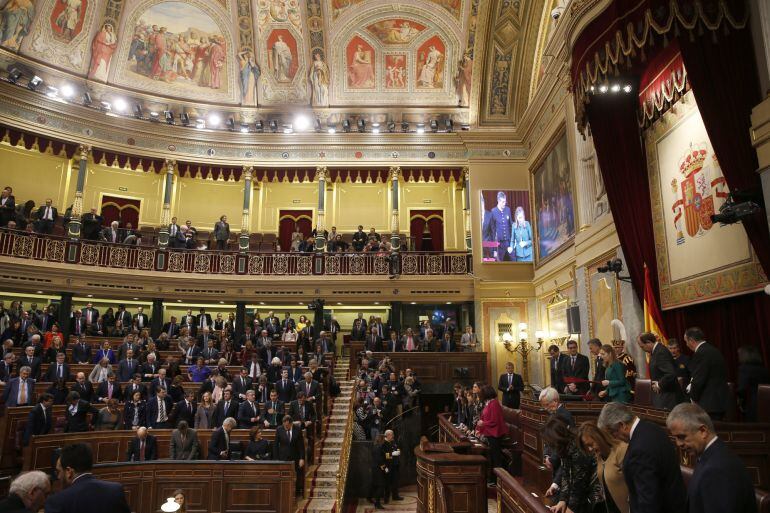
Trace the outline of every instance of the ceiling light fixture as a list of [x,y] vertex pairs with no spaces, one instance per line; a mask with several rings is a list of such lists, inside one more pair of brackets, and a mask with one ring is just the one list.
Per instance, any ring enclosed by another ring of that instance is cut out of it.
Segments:
[[621,88],[619,84],[614,84],[611,86],[611,90],[614,94],[615,93],[619,92]]
[[142,119],[143,115],[143,110],[141,105],[139,104],[135,104],[134,109],[134,116],[138,119]]
[[248,124],[241,124],[240,131],[242,133],[247,133],[249,132],[249,128]]
[[43,80],[40,76],[34,75],[32,79],[30,79],[27,85],[28,89],[35,91],[39,85],[43,84]]
[[255,129],[258,133],[262,133],[264,130],[264,123],[262,120],[258,120],[255,124]]
[[160,116],[159,112],[155,111],[152,111],[149,113],[150,117],[150,121],[155,122],[159,122],[159,116]]
[[303,131],[309,128],[310,122],[307,116],[303,115],[297,115],[294,120],[293,127],[298,131]]
[[231,131],[234,131],[235,129],[235,122],[233,117],[228,117],[226,124],[227,128]]
[[632,86],[627,84],[623,87],[623,91],[626,93],[630,93],[632,90]]
[[419,134],[424,134],[425,131],[425,127],[424,123],[418,123],[417,126],[416,133]]
[[608,86],[606,85],[601,85],[599,88],[599,92],[602,93],[606,93],[608,90]]
[[199,129],[205,129],[206,125],[206,121],[204,119],[200,118],[199,117],[196,121],[196,128]]
[[70,98],[74,95],[75,91],[72,85],[66,83],[61,86],[59,91],[61,95],[65,98]]
[[13,84],[16,84],[23,75],[23,72],[16,67],[11,67],[8,72],[8,81]]
[[388,132],[393,133],[395,130],[395,126],[396,126],[395,122],[391,121],[389,121],[387,126],[388,128]]
[[92,98],[89,92],[85,91],[82,98],[82,103],[86,106],[91,106],[92,104]]
[[272,133],[276,133],[278,129],[278,124],[276,120],[270,120],[269,122],[269,126],[270,130]]
[[170,125],[175,125],[174,114],[172,111],[166,110],[165,112],[164,110],[164,115],[166,123]]
[[342,123],[343,132],[348,133],[351,131],[350,119],[344,119]]
[[190,125],[190,121],[189,114],[185,112],[184,112],[180,114],[180,119],[182,123],[184,126],[188,126]]
[[116,100],[115,98],[113,105],[115,110],[119,112],[124,112],[128,108],[128,104],[125,100],[121,98],[117,98]]
[[336,132],[336,128],[333,126],[329,126],[327,130],[328,134],[335,134]]
[[438,124],[437,120],[433,119],[431,119],[430,122],[430,126],[431,130],[433,133],[437,133],[438,131]]
[[47,86],[46,91],[46,95],[50,98],[55,98],[59,95],[59,90],[55,87],[51,86]]
[[219,115],[215,113],[210,113],[212,114],[209,114],[207,119],[209,124],[212,126],[217,126],[221,123],[221,119]]
[[445,121],[445,125],[446,131],[450,133],[453,132],[453,121],[451,118],[447,118]]
[[357,120],[357,124],[358,132],[363,134],[366,130],[366,121],[364,118],[360,118]]
[[317,132],[321,132],[322,130],[322,124],[320,119],[319,118],[315,118],[314,123],[314,130]]
[[405,133],[409,131],[409,123],[405,121],[404,120],[401,124],[401,131]]

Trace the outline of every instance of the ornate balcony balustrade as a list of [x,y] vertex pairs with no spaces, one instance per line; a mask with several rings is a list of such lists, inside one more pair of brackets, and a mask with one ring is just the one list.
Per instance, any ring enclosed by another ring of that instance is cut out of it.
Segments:
[[70,239],[11,230],[0,230],[0,256],[34,261],[53,262],[136,271],[156,271],[172,273],[260,276],[390,276],[398,274],[408,276],[433,276],[466,275],[471,273],[471,255],[465,251],[378,253],[334,253],[316,254],[273,252],[246,252],[160,249],[149,246],[137,246],[85,240],[76,241]]

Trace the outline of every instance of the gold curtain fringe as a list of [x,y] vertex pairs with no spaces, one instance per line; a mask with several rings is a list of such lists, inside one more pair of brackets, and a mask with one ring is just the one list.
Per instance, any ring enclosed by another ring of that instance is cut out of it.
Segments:
[[679,70],[673,71],[671,73],[670,79],[665,80],[652,94],[646,95],[639,116],[639,125],[643,130],[664,113],[680,98],[689,90],[689,84],[687,78],[686,70],[683,65]]
[[637,49],[641,50],[641,59],[645,61],[644,46],[654,46],[656,37],[662,37],[664,46],[668,44],[668,33],[675,29],[675,35],[679,34],[679,26],[689,32],[691,39],[694,30],[698,30],[700,36],[705,26],[715,39],[721,26],[727,35],[730,27],[736,30],[744,29],[748,22],[748,8],[742,19],[737,19],[731,12],[727,0],[719,0],[715,16],[710,18],[706,12],[702,0],[696,0],[693,4],[693,14],[689,17],[681,11],[677,0],[670,0],[668,18],[662,24],[655,20],[650,9],[645,11],[640,30],[635,30],[634,23],[629,21],[623,30],[617,30],[612,38],[605,42],[602,56],[600,51],[595,52],[593,59],[586,61],[585,69],[581,71],[573,87],[573,91],[578,129],[583,135],[586,125],[585,104],[589,102],[589,88],[608,76],[610,72],[617,73],[617,64],[622,63],[622,59],[632,57]]

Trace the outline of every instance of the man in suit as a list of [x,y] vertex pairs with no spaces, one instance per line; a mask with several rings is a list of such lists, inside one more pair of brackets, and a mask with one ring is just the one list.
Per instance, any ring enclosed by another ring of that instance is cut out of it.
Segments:
[[[156,381],[160,374],[161,370],[162,370],[165,378],[165,369],[162,369],[161,366],[156,362],[156,358],[154,354],[149,354],[147,357],[147,361],[141,368],[141,372],[144,381],[152,382]],[[154,387],[151,392],[154,396]]]
[[86,335],[87,331],[86,326],[86,322],[82,315],[82,313],[80,310],[76,310],[73,316],[70,320],[70,333],[78,337]]
[[70,390],[78,393],[81,399],[91,402],[94,393],[92,384],[86,379],[85,373],[79,371],[76,376],[75,381],[72,386]]
[[126,353],[125,358],[120,360],[118,366],[118,375],[120,382],[127,382],[131,380],[136,373],[141,369],[138,361],[134,356],[134,349],[128,349]]
[[162,332],[168,334],[169,339],[174,339],[179,337],[180,327],[175,316],[171,316],[170,321],[163,325]]
[[316,414],[314,406],[310,403],[306,401],[305,394],[303,391],[297,392],[297,399],[291,402],[289,409],[289,414],[295,422],[299,422],[305,428],[309,428],[316,419]]
[[154,398],[148,399],[147,406],[147,421],[150,428],[157,429],[164,429],[170,427],[169,419],[169,415],[172,410],[173,404],[171,399],[167,397],[165,388],[158,388]]
[[127,462],[140,462],[158,460],[157,449],[157,442],[154,436],[149,434],[146,427],[139,427],[136,432],[136,436],[130,441],[126,458]]
[[680,404],[674,408],[668,416],[666,422],[670,433],[675,439],[677,446],[684,452],[688,453],[696,463],[687,490],[689,513],[712,513],[733,512],[756,513],[757,507],[752,481],[743,462],[727,446],[716,434],[712,421],[707,413],[697,404]]
[[0,500],[0,512],[7,513],[28,513],[37,512],[42,509],[47,498],[51,491],[51,486],[50,477],[45,473],[39,470],[25,472],[17,476],[10,484],[8,495],[4,500]]
[[191,391],[187,391],[183,399],[174,405],[173,411],[171,417],[173,420],[171,425],[178,425],[180,421],[185,421],[189,427],[189,425],[194,425],[195,414],[197,410],[197,406],[193,400],[195,394]]
[[366,337],[364,346],[365,350],[376,352],[381,351],[381,347],[382,339],[376,333],[372,326],[369,330],[369,333]]
[[396,352],[402,350],[401,342],[398,338],[398,333],[394,330],[390,330],[390,339],[383,343],[383,351],[388,352]]
[[[92,406],[90,402],[83,400],[77,392],[71,391],[67,396],[67,406],[65,412],[65,425],[64,432],[72,433],[79,432],[85,432],[89,431],[89,426],[93,425],[100,410]],[[89,423],[88,417],[89,412],[92,416]]]
[[424,338],[420,342],[420,351],[432,352],[436,351],[437,346],[437,342],[434,336],[434,331],[430,328],[426,330]]
[[206,313],[205,309],[201,308],[199,311],[199,315],[195,318],[196,333],[204,328],[210,328],[212,325],[212,320],[210,314]]
[[199,459],[200,451],[200,446],[197,433],[194,429],[189,428],[189,424],[183,420],[178,423],[178,427],[171,433],[170,450],[170,458],[173,460],[194,460]]
[[100,234],[99,237],[101,241],[118,244],[122,242],[122,237],[119,229],[119,225],[118,221],[112,221],[109,227],[103,229]]
[[229,417],[235,418],[238,414],[239,406],[239,402],[233,398],[233,393],[230,388],[225,388],[222,399],[218,402],[212,415],[212,423],[210,427],[214,428],[222,426],[225,419]]
[[15,197],[13,196],[11,187],[4,187],[0,195],[0,227],[6,227],[10,221],[14,219],[15,215]]
[[64,379],[71,382],[70,367],[65,361],[66,354],[64,352],[56,353],[56,362],[50,364],[44,377],[45,382],[53,382],[59,379]]
[[91,336],[98,337],[106,336],[107,334],[103,321],[101,317],[100,317],[87,328],[87,334]]
[[127,384],[124,390],[124,396],[127,401],[131,400],[135,392],[139,392],[143,400],[147,400],[147,390],[145,386],[142,382],[141,374],[137,373],[131,377],[131,382]]
[[248,390],[246,394],[246,400],[241,403],[238,410],[238,427],[242,429],[249,429],[258,424],[260,416],[259,406],[255,400],[255,394],[253,390]]
[[274,453],[274,459],[282,461],[293,461],[295,464],[295,470],[297,475],[296,484],[296,494],[301,495],[304,478],[303,471],[304,467],[305,447],[301,429],[297,426],[293,425],[292,417],[288,415],[282,416],[282,423],[277,429],[275,434]]
[[439,352],[455,352],[455,343],[452,334],[448,332],[445,332],[439,344],[438,348]]
[[341,331],[341,327],[335,316],[331,316],[329,322],[325,324],[325,331],[329,332],[331,335],[332,344],[336,346],[338,333]]
[[31,345],[25,348],[24,353],[19,359],[19,366],[26,366],[30,368],[31,377],[36,380],[40,378],[40,371],[42,363],[42,359],[38,356],[35,355],[35,346]]
[[661,409],[672,410],[676,405],[686,400],[677,379],[677,375],[673,357],[668,349],[652,333],[646,332],[639,335],[638,343],[642,350],[650,354],[649,363],[650,380],[653,393],[652,400],[654,406]]
[[307,371],[304,375],[304,381],[300,384],[297,385],[297,390],[304,393],[307,401],[315,405],[316,400],[320,400],[320,385],[318,381],[314,380],[312,372]]
[[4,388],[3,397],[4,403],[6,407],[24,406],[33,404],[35,380],[30,377],[31,371],[30,366],[22,366],[19,370],[19,376],[11,379]]
[[705,341],[705,336],[700,328],[693,327],[686,330],[684,338],[687,345],[693,353],[690,364],[691,380],[687,390],[692,401],[702,407],[715,420],[720,420],[724,417],[727,407],[728,400],[727,373],[726,365],[723,357],[719,350]]
[[[575,424],[574,418],[567,408],[561,403],[559,393],[554,387],[547,387],[540,392],[539,397],[540,406],[548,412],[549,416],[554,416],[560,418],[571,427],[574,428]],[[545,495],[550,497],[556,493],[561,485],[561,480],[563,473],[560,458],[551,447],[545,445],[543,449],[544,456],[543,465],[552,471],[552,483]]]
[[353,235],[352,240],[352,244],[356,252],[362,252],[368,240],[367,234],[363,230],[363,226],[359,225],[357,231]]
[[35,216],[36,220],[35,229],[38,233],[45,234],[52,234],[55,223],[58,218],[58,210],[52,206],[52,200],[49,198],[45,200],[45,205],[39,207]]
[[46,513],[101,513],[109,511],[111,513],[130,513],[130,509],[126,501],[122,484],[95,479],[91,473],[93,462],[91,447],[83,443],[62,446],[56,466],[56,471],[62,482],[63,490],[50,496],[46,501],[45,508]]
[[502,392],[502,405],[514,409],[519,409],[520,405],[520,395],[524,390],[524,385],[522,377],[514,372],[514,364],[511,362],[506,362],[506,373],[500,376],[498,384],[498,390]]
[[404,351],[410,352],[419,350],[419,342],[417,338],[414,334],[412,328],[408,328],[405,335],[402,338],[401,345]]
[[641,420],[633,414],[629,406],[615,402],[604,405],[597,422],[598,427],[609,432],[613,437],[628,443],[622,470],[628,488],[630,509],[631,513],[679,513],[687,511],[685,489],[676,451],[665,430],[652,422]]
[[275,382],[274,388],[277,392],[279,401],[284,403],[288,403],[295,399],[296,392],[294,384],[289,378],[288,371],[289,370],[283,369],[281,373],[281,379]]
[[284,320],[281,323],[281,330],[284,332],[296,328],[296,324],[293,318],[291,318],[291,313],[287,312],[286,311]]
[[194,365],[201,353],[200,349],[196,343],[191,343],[187,348],[184,353],[184,365]]
[[216,365],[219,359],[219,352],[215,346],[215,340],[213,336],[209,336],[205,346],[200,355],[204,358],[204,363],[207,365]]
[[41,333],[46,333],[52,329],[55,323],[55,319],[52,313],[52,309],[49,305],[41,314],[35,316],[34,320],[35,324],[38,328]]
[[90,212],[82,216],[82,227],[81,232],[84,239],[91,240],[95,240],[99,239],[102,233],[101,229],[104,221],[104,217],[97,213],[97,208],[91,208]]
[[121,403],[124,399],[119,382],[117,381],[114,373],[109,373],[106,381],[102,381],[97,388],[97,401],[105,403],[111,399],[115,399]]
[[230,433],[237,423],[235,419],[231,417],[228,417],[223,420],[222,426],[216,429],[212,433],[209,443],[207,460],[225,460],[229,459],[230,453]]
[[98,319],[100,315],[98,309],[94,308],[92,303],[88,302],[86,306],[81,312],[82,316],[85,320],[87,327],[94,323]]
[[178,224],[177,218],[176,216],[172,217],[171,222],[168,227],[169,239],[168,244],[170,248],[176,248],[184,245],[179,243],[180,227]]
[[[599,353],[602,346],[601,340],[597,338],[593,338],[588,341],[589,357],[594,363],[594,372],[592,380],[597,383],[590,384],[590,390],[594,398],[599,398],[599,393],[603,388],[601,383],[605,378],[605,368],[604,363]],[[607,402],[608,396],[603,397],[598,400]]]
[[227,216],[223,215],[215,225],[214,230],[214,235],[216,242],[216,248],[219,250],[225,250],[228,241],[230,236],[230,230],[229,223],[227,223]]
[[120,346],[118,350],[118,360],[127,359],[130,351],[133,357],[137,356],[140,353],[141,349],[138,344],[133,343],[133,338],[130,334],[126,339]]
[[150,320],[148,316],[143,313],[143,307],[139,306],[133,320],[135,322],[136,326],[139,330],[150,327]]
[[233,379],[231,386],[233,395],[240,400],[244,400],[245,398],[246,391],[252,388],[252,381],[248,374],[248,370],[245,366],[244,368],[242,368],[239,376]]
[[125,305],[119,303],[118,310],[115,315],[116,321],[121,321],[122,325],[126,328],[130,328],[132,325],[132,317],[130,313],[125,309]]
[[86,363],[90,363],[92,358],[91,348],[86,342],[85,338],[81,336],[72,348],[72,357],[73,363],[80,364]]
[[14,373],[14,368],[15,356],[13,352],[9,351],[2,356],[4,357],[0,361],[0,383],[5,384],[13,377]]
[[584,355],[578,353],[577,341],[571,340],[567,342],[568,354],[564,361],[561,369],[563,378],[566,384],[563,390],[565,394],[574,394],[583,395],[588,391],[589,387],[588,379],[590,366],[588,358]]
[[284,403],[278,400],[278,396],[276,390],[270,390],[270,399],[264,403],[262,413],[260,418],[263,423],[265,428],[276,428],[280,423],[285,411]]
[[30,412],[28,416],[23,437],[23,446],[28,446],[31,436],[35,436],[50,433],[52,429],[52,418],[53,414],[52,409],[54,399],[53,395],[46,393],[42,393],[38,398],[38,403]]

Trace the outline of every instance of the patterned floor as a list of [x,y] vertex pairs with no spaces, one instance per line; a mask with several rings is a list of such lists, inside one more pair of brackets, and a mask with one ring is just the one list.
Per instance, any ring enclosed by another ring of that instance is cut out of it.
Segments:
[[[346,513],[376,513],[381,511],[391,513],[415,513],[417,508],[417,497],[416,488],[412,486],[401,490],[401,495],[405,499],[402,501],[394,501],[387,504],[383,504],[385,510],[376,510],[373,505],[365,499],[359,499],[357,504],[350,504],[346,510]],[[489,499],[487,513],[497,513],[497,505],[496,500]]]

